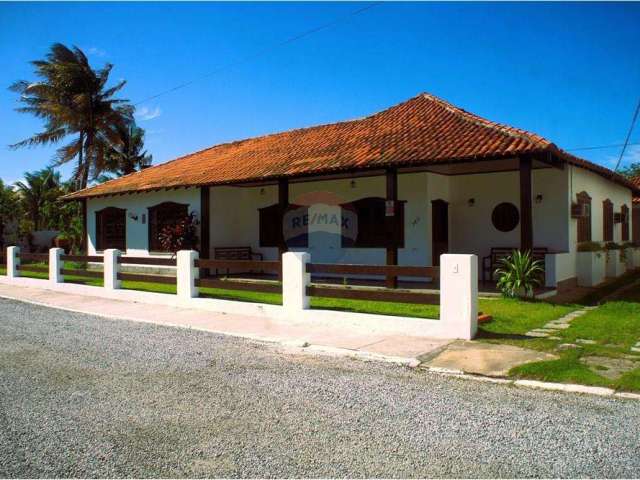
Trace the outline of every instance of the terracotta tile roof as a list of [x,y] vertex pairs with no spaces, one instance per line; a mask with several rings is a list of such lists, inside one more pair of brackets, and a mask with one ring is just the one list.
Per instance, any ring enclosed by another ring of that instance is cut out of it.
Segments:
[[[635,185],[639,190],[640,188],[640,176],[637,176],[631,179],[631,183]],[[639,192],[637,196],[634,196],[633,201],[634,204],[640,204],[640,194]]]
[[609,170],[563,152],[543,137],[515,128],[492,122],[465,111],[429,94],[420,94],[412,99],[365,118],[283,132],[214,146],[72,194],[65,198],[70,199],[174,187],[227,184],[317,174],[324,174],[396,166],[416,166],[461,161],[468,161],[511,157],[524,154],[552,154],[568,162],[587,168],[625,184],[629,182]]

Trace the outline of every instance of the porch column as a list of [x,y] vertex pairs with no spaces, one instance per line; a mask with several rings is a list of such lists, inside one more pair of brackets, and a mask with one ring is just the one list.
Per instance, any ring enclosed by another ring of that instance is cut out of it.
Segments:
[[87,220],[87,200],[88,199],[84,198],[80,200],[81,204],[82,228],[82,238],[80,246],[81,254],[86,255],[88,254],[88,243]]
[[532,210],[532,159],[529,155],[519,158],[520,199],[521,235],[520,247],[521,251],[531,251],[533,248],[533,233]]
[[[278,201],[279,207],[280,229],[280,244],[278,248],[278,260],[282,263],[282,256],[287,250],[286,242],[284,238],[284,215],[289,202],[289,183],[287,178],[283,178],[278,180]],[[278,275],[279,280],[282,280],[282,266]]]
[[[208,259],[210,258],[210,187],[204,186],[200,188],[200,251],[199,258]],[[200,277],[202,278],[209,275],[209,269],[204,268],[200,270]]]
[[[393,203],[393,221],[397,221],[397,171],[394,169],[388,169],[386,173],[386,198],[387,202],[392,201]],[[388,239],[393,242],[393,246],[387,246],[386,253],[386,265],[397,265],[398,259],[398,249],[394,239]],[[397,277],[393,276],[386,276],[386,288],[397,288]]]

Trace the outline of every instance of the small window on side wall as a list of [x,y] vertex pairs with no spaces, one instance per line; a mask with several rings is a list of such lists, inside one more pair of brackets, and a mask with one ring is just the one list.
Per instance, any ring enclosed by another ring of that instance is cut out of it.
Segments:
[[148,208],[148,233],[149,251],[153,251],[160,252],[165,250],[160,241],[159,236],[162,231],[165,227],[175,225],[182,220],[188,215],[188,204],[182,204],[174,202],[164,202]]
[[96,212],[96,250],[101,251],[108,249],[113,249],[126,250],[126,210],[114,207],[109,207]]

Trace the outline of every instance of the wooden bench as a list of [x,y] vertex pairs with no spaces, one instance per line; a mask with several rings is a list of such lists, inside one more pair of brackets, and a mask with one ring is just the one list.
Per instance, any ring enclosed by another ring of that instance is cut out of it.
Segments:
[[[214,260],[250,260],[257,259],[261,261],[263,260],[263,255],[258,252],[253,252],[251,247],[214,247]],[[227,270],[227,275],[230,273],[228,268]],[[217,268],[216,270],[216,276],[218,273]]]
[[[492,247],[489,255],[482,258],[482,280],[486,282],[486,274],[489,273],[489,280],[492,280],[494,271],[500,266],[500,260],[512,254],[518,248],[512,247]],[[544,265],[545,256],[548,252],[547,247],[534,247],[532,250],[532,256],[533,260],[541,260]]]

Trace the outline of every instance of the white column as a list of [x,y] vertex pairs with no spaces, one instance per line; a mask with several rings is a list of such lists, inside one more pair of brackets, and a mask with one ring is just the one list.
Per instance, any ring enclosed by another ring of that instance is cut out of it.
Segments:
[[478,301],[478,260],[476,255],[450,254],[445,254],[440,256],[440,322],[443,322],[443,328],[451,338],[472,339],[477,331]]
[[306,272],[306,264],[310,262],[311,258],[309,253],[303,252],[287,252],[282,255],[283,288],[283,307],[291,313],[310,308],[310,299],[307,293],[307,288],[310,284],[310,274]]
[[20,264],[20,248],[16,246],[11,246],[7,248],[7,278],[14,278],[20,276],[20,272],[18,268]]
[[195,262],[199,257],[199,253],[194,250],[182,250],[177,252],[177,293],[179,297],[187,299],[196,297],[199,295],[198,288],[195,284],[195,280],[199,278],[199,268],[195,268]]
[[121,252],[117,249],[106,249],[104,252],[103,268],[104,280],[104,288],[111,290],[120,289],[121,287],[121,280],[118,279],[119,268],[120,266],[118,262]]
[[51,248],[49,251],[49,278],[50,282],[55,283],[64,283],[64,277],[60,271],[63,267],[63,263],[60,257],[64,254],[64,250],[61,248]]

